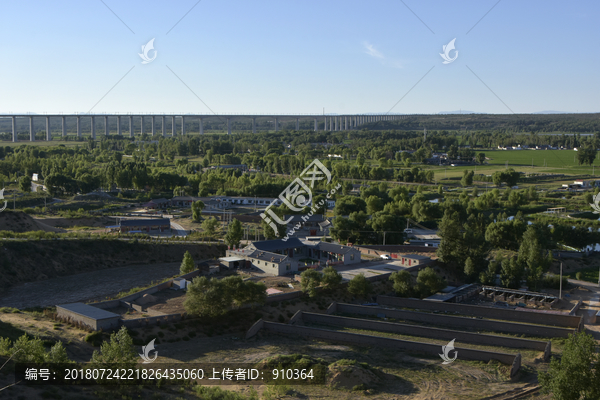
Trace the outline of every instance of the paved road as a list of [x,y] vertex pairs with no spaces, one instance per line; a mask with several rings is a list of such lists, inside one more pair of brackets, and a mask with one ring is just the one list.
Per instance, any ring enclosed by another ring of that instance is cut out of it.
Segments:
[[182,226],[176,223],[171,220],[170,225],[171,223],[171,228],[176,230],[176,236],[183,236],[183,237],[187,236],[188,233],[187,232]]
[[576,286],[580,286],[586,289],[589,292],[579,292],[574,298],[582,297],[583,303],[577,314],[583,316],[586,329],[598,340],[600,340],[600,325],[594,323],[596,313],[600,310],[600,289],[597,283],[593,283],[574,279],[568,279],[569,283]]

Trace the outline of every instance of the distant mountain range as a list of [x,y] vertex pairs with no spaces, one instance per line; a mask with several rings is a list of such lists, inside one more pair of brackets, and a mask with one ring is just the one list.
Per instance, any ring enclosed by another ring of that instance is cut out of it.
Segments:
[[437,113],[440,114],[487,114],[485,113],[472,111],[464,110],[460,110],[456,111],[444,111]]

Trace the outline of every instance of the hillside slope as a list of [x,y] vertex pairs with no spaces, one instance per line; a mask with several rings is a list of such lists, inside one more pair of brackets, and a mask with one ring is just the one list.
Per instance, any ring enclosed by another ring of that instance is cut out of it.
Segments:
[[131,265],[180,262],[183,258],[185,251],[190,251],[195,260],[209,259],[224,255],[226,246],[216,245],[211,246],[194,244],[172,244],[140,243],[136,241],[106,240],[27,241],[5,241],[1,242],[0,255],[0,291],[22,283],[44,280],[50,278]]

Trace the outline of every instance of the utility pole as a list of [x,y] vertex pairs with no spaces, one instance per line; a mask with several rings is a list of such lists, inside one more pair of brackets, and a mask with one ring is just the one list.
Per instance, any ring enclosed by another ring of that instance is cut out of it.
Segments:
[[385,247],[385,241],[386,231],[384,231],[383,234],[383,244]]

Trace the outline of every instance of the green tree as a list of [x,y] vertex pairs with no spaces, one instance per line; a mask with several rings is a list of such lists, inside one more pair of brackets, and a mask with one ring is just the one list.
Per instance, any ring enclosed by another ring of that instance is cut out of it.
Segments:
[[193,222],[200,222],[201,218],[201,213],[205,206],[204,202],[200,200],[199,200],[192,203],[192,218]]
[[138,355],[134,348],[132,339],[128,332],[126,327],[122,326],[118,332],[115,332],[110,335],[110,340],[103,342],[100,348],[100,352],[94,350],[91,360],[92,365],[97,368],[101,367],[108,368],[114,368],[115,364],[119,364],[119,368],[124,368],[128,369],[134,367],[138,359]]
[[476,159],[479,164],[484,164],[486,158],[485,153],[480,152],[480,153],[477,154]]
[[219,224],[218,220],[214,217],[211,216],[203,221],[201,226],[205,234],[209,236],[210,237],[214,237],[216,233],[216,230]]
[[405,270],[393,272],[390,276],[389,280],[393,281],[393,288],[397,295],[403,297],[411,297],[413,294],[413,289],[414,285],[412,277],[410,273]]
[[537,225],[529,225],[523,236],[519,250],[518,259],[519,263],[527,266],[527,276],[528,286],[536,290],[539,288],[544,272],[546,272],[552,261],[552,254],[548,249],[552,246],[551,241],[547,238],[551,237],[549,228],[545,225],[537,224]]
[[25,193],[31,192],[31,185],[32,181],[30,177],[26,175],[26,176],[21,177],[21,178],[19,181],[19,189],[23,192],[27,192]]
[[417,278],[417,285],[422,297],[427,297],[438,292],[446,287],[446,281],[437,274],[434,269],[430,267],[427,267],[419,271]]
[[470,257],[468,257],[465,262],[464,268],[464,272],[466,276],[472,278],[477,276],[477,269],[473,261]]
[[504,287],[515,289],[517,289],[521,286],[521,282],[524,272],[523,266],[515,256],[511,258],[505,258],[501,263],[501,268],[500,277],[503,288]]
[[538,378],[544,394],[552,394],[554,400],[565,400],[596,399],[600,398],[600,360],[596,348],[596,342],[592,336],[584,332],[571,334],[564,345],[560,359],[553,357],[547,373],[541,372]]
[[325,287],[330,290],[333,290],[339,287],[343,279],[341,274],[332,266],[329,266],[323,269],[323,273],[322,282]]
[[266,296],[266,286],[262,283],[257,283],[250,281],[245,281],[239,276],[231,276],[221,279],[212,278],[210,279],[204,276],[194,278],[188,289],[184,303],[184,308],[189,314],[210,317],[217,317],[226,314],[230,309],[242,306],[246,304],[260,304],[264,303]]
[[362,272],[351,279],[348,285],[348,292],[357,297],[362,298],[366,298],[372,291],[372,286],[371,282],[367,280]]
[[72,363],[67,354],[65,347],[61,341],[57,341],[47,352],[41,339],[37,337],[32,338],[25,334],[21,336],[12,344],[10,338],[0,338],[0,356],[7,357],[13,356],[13,360],[18,362],[39,363],[47,362],[50,363]]
[[317,271],[312,269],[309,269],[301,273],[301,289],[304,293],[308,293],[310,297],[316,297],[318,293],[317,289],[320,285],[323,278],[323,275]]
[[230,246],[238,246],[243,236],[243,230],[241,222],[237,219],[233,219],[233,220],[229,225],[228,230],[224,238],[226,244]]
[[462,179],[461,180],[461,185],[464,186],[471,186],[473,183],[474,172],[472,171],[470,171],[464,170]]
[[186,274],[195,270],[195,263],[193,258],[190,252],[186,251],[184,255],[183,260],[180,267],[180,273],[182,274]]
[[593,164],[596,157],[597,152],[595,148],[596,147],[590,146],[589,145],[584,147],[580,147],[577,152],[577,158],[579,165],[586,164],[591,165]]

